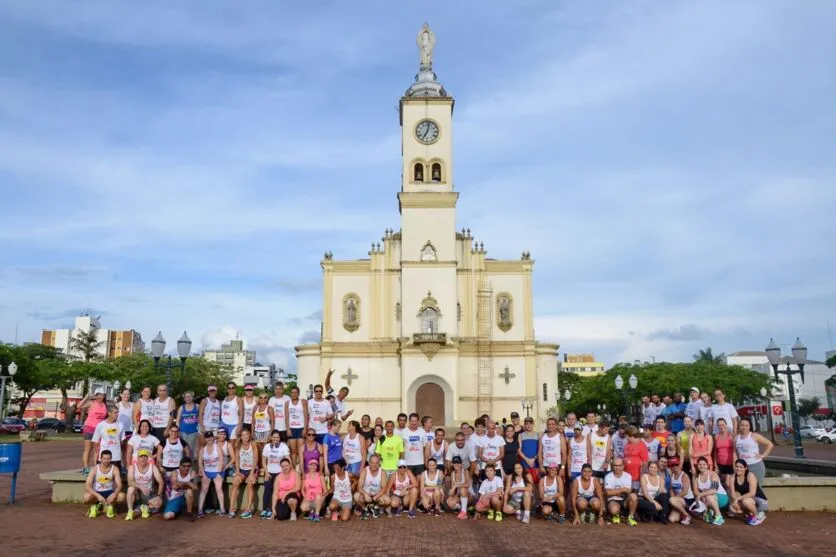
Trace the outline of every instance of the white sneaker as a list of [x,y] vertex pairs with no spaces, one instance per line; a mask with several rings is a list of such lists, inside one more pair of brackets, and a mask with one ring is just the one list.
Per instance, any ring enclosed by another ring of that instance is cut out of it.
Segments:
[[296,512],[291,512],[289,521],[296,521],[297,519],[297,517]]

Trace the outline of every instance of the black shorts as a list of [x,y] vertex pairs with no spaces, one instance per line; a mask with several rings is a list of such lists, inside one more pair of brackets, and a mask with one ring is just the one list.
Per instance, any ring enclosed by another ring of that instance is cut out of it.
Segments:
[[593,477],[596,478],[600,479],[604,479],[607,473],[607,472],[602,470],[600,471],[593,471]]
[[730,475],[734,474],[734,469],[733,465],[730,465],[718,464],[718,473],[721,475]]
[[411,465],[406,467],[413,473],[413,475],[417,476],[421,474],[425,471],[425,468],[423,464],[419,465]]

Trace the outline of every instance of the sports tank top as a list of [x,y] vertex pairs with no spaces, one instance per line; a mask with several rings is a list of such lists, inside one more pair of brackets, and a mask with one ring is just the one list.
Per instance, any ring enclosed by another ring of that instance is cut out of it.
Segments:
[[700,491],[703,491],[711,489],[716,489],[718,494],[726,494],[726,491],[723,486],[721,482],[712,480],[711,472],[709,472],[705,481],[702,480],[701,475],[697,475],[697,484]]
[[84,423],[84,427],[90,429],[95,429],[95,427],[107,417],[107,408],[105,404],[100,402],[94,401],[91,404],[88,410],[87,416]]
[[690,438],[693,433],[686,430],[682,430],[679,437],[680,441],[680,447],[684,458],[688,458],[690,453]]
[[543,466],[547,468],[552,465],[562,465],[561,440],[561,433],[557,433],[551,437],[547,434],[543,434],[541,441],[543,448]]
[[551,485],[549,482],[552,478],[545,476],[543,480],[544,482],[544,497],[549,497],[556,496],[558,493],[559,485],[557,476],[553,479]]
[[[192,481],[191,472],[185,477],[181,475],[178,468],[176,472],[177,483],[191,483]],[[185,490],[181,489],[176,489],[172,487],[168,500],[175,499],[184,495]]]
[[727,433],[728,434],[715,436],[714,443],[717,463],[721,465],[732,465],[733,458],[734,440],[731,435]]
[[221,405],[219,400],[214,400],[207,398],[204,409],[203,418],[203,427],[207,430],[218,430],[220,423]]
[[192,408],[188,409],[185,405],[182,408],[180,415],[180,420],[179,425],[181,433],[186,434],[198,433],[198,417],[199,409],[197,404],[192,403]]
[[580,472],[582,465],[587,462],[587,442],[585,438],[581,441],[577,441],[573,438],[570,442],[571,459],[570,468],[570,472]]
[[307,465],[311,460],[315,460],[319,463],[321,454],[319,444],[315,444],[314,448],[308,448],[307,442],[303,447],[303,457],[304,469],[307,470]]
[[285,496],[293,491],[295,486],[296,480],[296,475],[295,471],[291,471],[291,473],[285,477],[282,477],[280,474],[277,478],[278,493],[279,499],[284,499]]
[[439,484],[439,470],[436,470],[434,479],[430,479],[428,470],[423,472],[425,489],[432,489],[436,488]]
[[363,483],[363,490],[367,493],[373,495],[379,493],[382,488],[382,469],[378,469],[377,475],[372,475],[371,469],[367,468]]
[[344,474],[343,478],[339,478],[335,473],[334,490],[334,499],[342,503],[348,503],[352,501],[351,484],[350,475],[344,471],[343,474]]
[[346,435],[343,441],[343,455],[347,463],[350,464],[357,463],[362,461],[361,447],[362,437],[358,432],[353,439],[348,435]]
[[583,477],[579,477],[575,480],[577,483],[577,491],[578,495],[587,498],[592,497],[595,493],[595,480],[592,478],[589,479],[589,483],[587,487],[584,488]]
[[273,409],[274,413],[274,429],[281,431],[287,431],[287,426],[285,412],[285,404],[291,399],[286,395],[282,395],[281,397],[272,396],[268,403]]
[[312,500],[316,497],[324,493],[324,487],[320,476],[317,472],[313,474],[307,473],[304,482],[308,498]]
[[120,400],[118,405],[119,413],[118,417],[118,421],[123,425],[123,430],[125,433],[129,433],[133,431],[133,404],[129,402],[126,408]]
[[692,498],[690,478],[682,471],[678,476],[671,475],[670,482],[671,491],[676,494],[686,499]]
[[249,448],[245,448],[242,444],[238,452],[239,466],[240,469],[246,471],[252,470],[254,467],[254,449],[252,444],[250,444]]
[[410,486],[412,482],[407,474],[402,481],[396,472],[395,481],[393,487],[393,494],[399,496],[404,495]]
[[[734,491],[739,495],[744,495],[749,493],[750,487],[748,479],[748,471],[746,475],[745,475],[742,483],[738,483],[738,480],[735,474],[734,485]],[[760,485],[758,484],[756,488],[755,497],[760,498],[766,500],[766,495],[762,490]]]
[[100,493],[108,491],[112,491],[115,489],[114,468],[112,464],[107,472],[103,471],[100,465],[96,465],[96,472],[94,482],[94,490]]
[[133,464],[133,475],[136,486],[145,493],[147,493],[151,491],[153,487],[154,476],[153,475],[153,467],[149,464],[144,472],[140,471],[137,463]]
[[[514,488],[525,488],[525,480],[521,478],[517,478],[512,480],[511,487]],[[512,499],[519,501],[523,499],[524,492],[520,491],[516,491],[511,494]]]
[[221,453],[216,444],[212,446],[213,452],[208,451],[210,447],[207,445],[203,450],[203,464],[205,472],[216,473],[220,472],[221,466]]
[[289,429],[300,429],[304,427],[304,413],[303,402],[300,398],[295,404],[292,399],[287,403],[288,409],[287,421]]
[[437,463],[442,466],[444,461],[448,445],[446,440],[442,440],[440,448],[436,450],[435,441],[432,441],[430,445],[430,457],[435,458]]
[[151,399],[139,399],[139,418],[138,422],[144,420],[152,421],[154,414],[154,401]]
[[656,482],[654,485],[652,476],[646,475],[647,494],[650,499],[655,499],[659,493],[662,480],[657,476],[656,478]]
[[263,408],[259,407],[254,408],[252,412],[252,422],[254,431],[260,433],[269,432],[271,427],[270,418],[268,411],[268,405]]
[[151,421],[152,427],[159,429],[167,427],[170,416],[170,406],[169,404],[170,398],[168,397],[162,401],[158,398],[153,400],[153,413]]
[[222,403],[222,407],[221,414],[222,412],[221,421],[227,425],[237,425],[239,422],[239,414],[238,397],[236,396],[231,400],[225,399]]
[[622,437],[619,435],[614,435],[612,439],[613,453],[613,457],[618,458],[623,458],[628,437]]
[[592,449],[591,460],[591,465],[594,471],[601,471],[607,459],[607,449],[609,438],[609,434],[599,435],[595,432],[590,433],[590,441]]
[[762,461],[759,457],[759,450],[758,443],[752,438],[752,434],[750,433],[745,437],[739,434],[736,436],[735,445],[739,458],[743,459],[750,466]]
[[255,398],[249,401],[244,396],[243,403],[243,424],[252,424],[253,416],[253,411],[257,404],[257,402]]
[[177,468],[184,454],[184,446],[182,440],[178,439],[176,443],[172,444],[169,439],[166,439],[163,449],[162,458],[162,465],[164,468],[171,469]]

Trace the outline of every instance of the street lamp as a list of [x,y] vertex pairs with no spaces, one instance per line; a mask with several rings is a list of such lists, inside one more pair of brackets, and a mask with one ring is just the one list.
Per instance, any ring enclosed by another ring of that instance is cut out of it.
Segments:
[[637,377],[632,373],[628,380],[630,392],[629,396],[624,389],[624,380],[621,375],[618,375],[615,380],[615,386],[622,398],[626,413],[628,414],[628,419],[632,419],[632,400],[628,406],[628,396],[632,399],[633,396],[637,387],[638,381]]
[[6,384],[7,380],[11,381],[17,371],[18,367],[15,362],[11,362],[7,367],[8,376],[3,374],[2,366],[0,364],[0,421],[5,417],[5,400]]
[[530,410],[534,407],[534,403],[533,399],[529,398],[523,398],[521,401],[522,408],[525,410],[526,414],[526,418],[530,418]]
[[797,338],[795,343],[792,347],[792,359],[798,367],[797,371],[791,369],[791,362],[789,358],[786,361],[786,366],[784,370],[779,370],[779,366],[781,359],[781,349],[772,338],[766,349],[767,358],[772,367],[776,379],[779,379],[780,374],[785,375],[788,389],[791,418],[794,432],[794,445],[796,458],[805,459],[801,438],[799,417],[796,408],[795,389],[792,375],[799,374],[803,384],[804,380],[804,367],[806,363],[807,355],[807,347]]
[[[185,373],[185,364],[190,352],[192,342],[185,331],[177,342],[177,349],[180,360],[180,366],[181,372]],[[156,337],[152,340],[152,354],[154,361],[154,367],[156,371],[160,366],[160,360],[165,350],[166,342],[160,331]],[[174,366],[171,355],[168,355],[168,359],[164,365],[166,369],[166,383],[170,394],[171,392],[171,378],[172,370]]]

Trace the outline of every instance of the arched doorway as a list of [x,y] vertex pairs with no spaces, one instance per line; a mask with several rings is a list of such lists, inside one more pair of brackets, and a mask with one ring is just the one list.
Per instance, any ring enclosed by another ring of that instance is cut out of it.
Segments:
[[427,416],[433,417],[433,425],[444,425],[445,421],[445,393],[441,386],[435,383],[429,382],[423,384],[415,391],[415,408],[420,417]]

